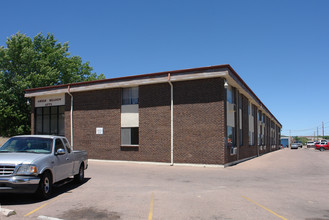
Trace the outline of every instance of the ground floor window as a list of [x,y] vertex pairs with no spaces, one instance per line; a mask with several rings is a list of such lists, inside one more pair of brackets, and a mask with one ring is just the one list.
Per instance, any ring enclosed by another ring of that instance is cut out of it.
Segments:
[[254,132],[249,131],[249,144],[250,146],[254,146],[255,140],[254,136]]
[[121,145],[139,145],[139,129],[138,127],[135,127],[131,128],[121,128]]
[[65,135],[64,124],[65,106],[54,106],[50,107],[39,107],[35,109],[35,134],[39,134],[56,135],[64,136]]
[[230,147],[234,147],[236,146],[235,139],[235,128],[230,126],[227,126],[227,146]]

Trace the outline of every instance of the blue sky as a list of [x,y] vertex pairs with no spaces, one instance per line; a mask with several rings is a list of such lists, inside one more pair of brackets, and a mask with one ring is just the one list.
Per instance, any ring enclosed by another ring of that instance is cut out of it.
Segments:
[[329,0],[289,1],[278,0],[274,1],[198,0],[137,0],[77,1],[73,0],[57,1],[16,1],[1,1],[0,45],[5,46],[6,39],[19,31],[31,37],[41,32],[44,34],[53,33],[58,42],[69,42],[71,54],[81,56],[84,61],[89,61],[97,74],[104,73],[107,78],[223,64],[230,64],[281,123],[283,126],[282,135],[314,135],[317,127],[322,135],[322,122],[324,122],[325,134],[329,136],[329,110],[328,93],[329,71]]

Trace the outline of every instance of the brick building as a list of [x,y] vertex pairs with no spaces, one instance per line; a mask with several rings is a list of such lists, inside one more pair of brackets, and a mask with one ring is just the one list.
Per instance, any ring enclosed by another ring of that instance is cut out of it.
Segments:
[[31,126],[32,134],[48,134],[65,135],[76,149],[87,150],[90,158],[95,159],[140,161],[147,162],[163,162],[173,164],[192,164],[227,165],[245,159],[253,157],[279,149],[281,124],[258,98],[233,69],[230,65],[219,65],[215,66],[204,67],[132,76],[31,89],[26,90],[25,96],[31,99]]

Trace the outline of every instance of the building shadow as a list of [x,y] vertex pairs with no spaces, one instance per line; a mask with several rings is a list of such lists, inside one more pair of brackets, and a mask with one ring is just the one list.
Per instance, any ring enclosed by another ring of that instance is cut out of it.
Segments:
[[59,196],[66,193],[71,193],[70,191],[75,189],[87,183],[91,178],[85,178],[83,182],[81,183],[75,183],[73,178],[69,178],[62,182],[58,184],[57,184],[53,187],[53,191],[51,196],[49,199],[45,200],[40,199],[37,195],[33,194],[18,194],[14,193],[10,194],[11,193],[6,193],[0,194],[0,205],[20,205],[37,203],[45,201],[50,200]]

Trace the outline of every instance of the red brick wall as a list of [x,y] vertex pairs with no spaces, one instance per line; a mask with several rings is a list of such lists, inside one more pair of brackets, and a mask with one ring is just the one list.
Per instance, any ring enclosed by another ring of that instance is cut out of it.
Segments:
[[[126,155],[121,155],[120,148],[120,133],[121,119],[120,115],[121,103],[121,89],[108,89],[104,90],[92,91],[85,92],[73,93],[74,99],[73,124],[74,136],[74,149],[87,150],[90,158],[97,159],[114,159],[118,160],[129,159]],[[69,111],[65,111],[65,133],[70,141],[70,122]],[[96,127],[103,127],[103,135],[96,135]],[[70,103],[70,99],[66,99],[67,110],[69,110]]]
[[174,162],[179,163],[219,164],[224,164],[224,142],[225,132],[224,101],[224,94],[223,79],[217,78],[215,79],[210,79],[180,82],[174,83]]
[[139,86],[139,141],[140,145],[139,150],[139,158],[135,158],[143,161],[170,162],[171,160],[170,133],[170,87],[168,83],[163,84],[158,84],[143,86]]
[[[74,134],[74,149],[88,150],[89,158],[102,159],[142,161],[170,162],[170,88],[169,83],[139,86],[139,146],[138,151],[121,151],[120,147],[121,95],[121,89],[112,89],[86,92],[74,93],[74,110],[73,114]],[[202,80],[174,83],[174,163],[183,163],[224,164],[224,159],[224,110],[223,79],[208,79]],[[66,97],[65,131],[69,141],[70,135],[70,97]],[[96,127],[103,127],[104,135],[96,135]]]

